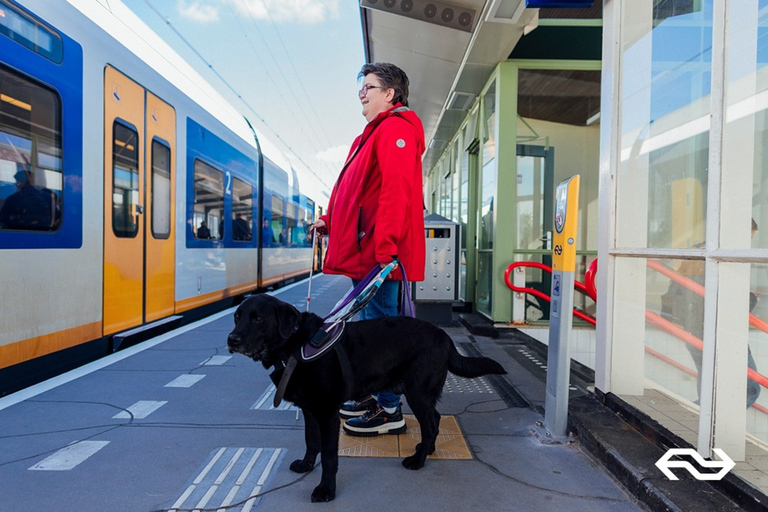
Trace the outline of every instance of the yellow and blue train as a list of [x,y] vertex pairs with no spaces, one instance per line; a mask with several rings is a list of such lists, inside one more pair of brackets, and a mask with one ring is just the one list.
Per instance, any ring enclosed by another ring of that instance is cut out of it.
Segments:
[[296,169],[177,54],[118,0],[0,0],[0,324],[0,396],[114,350],[114,336],[225,303],[250,291],[286,282],[308,272],[314,255],[305,229],[318,214],[319,204],[305,195],[308,185],[318,195],[322,189],[306,169]]

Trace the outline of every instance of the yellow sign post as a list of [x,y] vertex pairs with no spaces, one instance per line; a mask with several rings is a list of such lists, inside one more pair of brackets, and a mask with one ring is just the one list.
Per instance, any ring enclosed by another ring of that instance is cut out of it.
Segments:
[[567,410],[569,395],[570,367],[570,353],[569,344],[573,314],[574,277],[576,260],[576,240],[578,225],[579,192],[580,176],[576,175],[559,183],[556,189],[556,199],[554,221],[553,254],[550,318],[545,409],[545,436],[549,441],[556,442],[566,439],[567,419]]

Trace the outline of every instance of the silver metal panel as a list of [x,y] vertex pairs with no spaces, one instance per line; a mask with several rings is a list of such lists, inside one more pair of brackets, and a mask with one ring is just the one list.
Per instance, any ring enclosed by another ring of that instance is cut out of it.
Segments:
[[[458,299],[458,265],[460,257],[458,245],[460,225],[446,220],[448,222],[437,222],[425,220],[425,228],[427,232],[426,245],[426,255],[425,278],[423,282],[415,283],[414,294],[414,300],[422,302],[451,302]],[[430,232],[438,233],[445,236],[435,237],[429,236]]]

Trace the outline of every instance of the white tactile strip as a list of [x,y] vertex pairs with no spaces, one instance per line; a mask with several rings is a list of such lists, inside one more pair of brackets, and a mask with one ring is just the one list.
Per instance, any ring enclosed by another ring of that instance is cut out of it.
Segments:
[[[546,361],[541,361],[537,353],[529,350],[523,347],[518,348],[518,350],[523,356],[527,358],[533,363],[540,368],[546,372],[547,368]],[[569,385],[569,391],[576,391],[579,389],[573,385]]]
[[203,374],[183,374],[173,380],[165,385],[164,387],[177,388],[188,388],[192,386],[201,380],[207,375]]
[[143,400],[135,403],[123,411],[113,416],[113,419],[126,419],[130,418],[139,419],[143,419],[167,403],[167,401],[147,401]]
[[273,404],[276,388],[274,384],[270,384],[263,394],[259,398],[250,408],[252,410],[285,410],[296,411],[299,409],[291,403],[283,400],[276,409]]
[[470,393],[495,394],[493,388],[485,377],[480,377],[469,379],[455,376],[449,372],[444,387],[443,392],[448,393]]
[[[443,391],[445,393],[476,393],[495,394],[493,388],[484,376],[470,379],[459,377],[449,372],[447,376]],[[456,346],[457,351],[463,356],[468,356],[466,351],[460,344]]]
[[[280,463],[286,450],[282,448],[245,448],[223,447],[212,452],[197,474],[186,483],[184,490],[167,512],[173,512],[179,509],[214,509],[218,507],[229,512],[251,512],[261,499],[259,495]],[[229,508],[236,504],[235,508]]]
[[215,355],[206,360],[201,363],[201,366],[219,366],[224,364],[230,360],[233,356],[221,355]]
[[66,471],[71,470],[109,444],[109,441],[82,441],[75,442],[57,451],[28,469],[38,471]]

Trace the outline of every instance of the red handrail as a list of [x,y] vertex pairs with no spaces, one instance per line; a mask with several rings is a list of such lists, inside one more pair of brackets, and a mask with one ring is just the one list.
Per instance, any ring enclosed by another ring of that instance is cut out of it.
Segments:
[[[692,291],[700,296],[704,296],[704,287],[700,284],[693,280],[684,276],[681,276],[658,260],[649,260],[646,261],[648,267],[662,274],[686,288]],[[768,333],[768,323],[750,313],[749,316],[749,324],[764,332]]]
[[[646,321],[651,324],[669,333],[702,351],[703,347],[702,340],[677,325],[654,312],[646,309]],[[679,274],[667,267],[661,261],[648,259],[647,266],[699,295],[704,297],[704,287],[695,281]],[[510,280],[510,274],[517,267],[530,267],[542,269],[551,273],[551,267],[537,262],[515,262],[508,266],[504,275],[505,284],[515,292],[528,293],[551,303],[550,296],[534,288],[518,287],[512,284]],[[597,267],[597,258],[590,265],[585,275],[585,283],[574,281],[575,289],[591,298],[595,303],[597,298],[595,282]],[[677,363],[646,346],[645,351],[692,375],[697,375],[695,371]],[[762,386],[768,388],[768,378],[748,367],[748,378],[756,382]],[[768,334],[768,323],[749,313],[749,324]],[[596,319],[574,307],[574,315],[596,326]],[[768,409],[756,404],[752,406],[768,414]]]
[[594,259],[591,263],[587,270],[585,274],[585,278],[584,283],[587,290],[587,294],[595,303],[597,300],[597,292],[595,282],[597,271],[597,259]]
[[[542,263],[534,262],[514,262],[508,266],[505,272],[504,277],[505,282],[510,289],[516,292],[524,293],[528,293],[548,302],[551,302],[551,297],[543,292],[532,288],[515,286],[511,281],[510,276],[516,267],[530,267],[542,269],[550,273],[552,272],[551,267]],[[593,325],[597,325],[595,318],[574,307],[573,314],[579,318]],[[576,290],[590,296],[587,286],[580,282],[575,281],[574,286]]]
[[[703,351],[703,344],[702,340],[680,327],[659,315],[649,310],[646,310],[646,321],[651,324],[674,335],[689,344]],[[768,388],[768,377],[761,374],[751,368],[748,368],[748,378],[756,382],[762,386]]]

